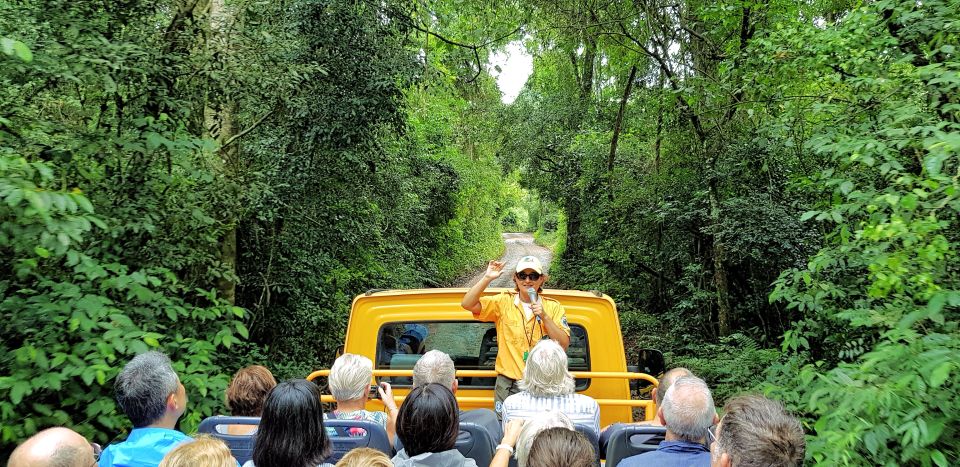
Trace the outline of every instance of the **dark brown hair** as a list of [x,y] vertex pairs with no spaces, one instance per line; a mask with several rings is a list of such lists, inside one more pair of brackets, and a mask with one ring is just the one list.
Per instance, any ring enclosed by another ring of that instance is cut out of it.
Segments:
[[555,427],[544,430],[535,437],[529,451],[527,463],[527,467],[591,467],[595,465],[595,451],[589,440],[581,433],[562,427]]
[[397,433],[408,456],[412,457],[422,453],[447,451],[454,448],[459,431],[459,410],[453,393],[443,385],[433,383],[414,388],[405,399],[400,407],[397,419]]
[[799,421],[788,413],[780,403],[759,395],[742,395],[729,400],[724,408],[724,415],[719,425],[717,437],[717,447],[720,453],[727,453],[734,467],[756,467],[773,465],[787,467],[802,466],[805,454],[805,441],[803,429]]
[[268,393],[278,384],[270,370],[263,366],[254,365],[240,369],[233,377],[226,391],[226,403],[233,416],[261,416],[263,405]]

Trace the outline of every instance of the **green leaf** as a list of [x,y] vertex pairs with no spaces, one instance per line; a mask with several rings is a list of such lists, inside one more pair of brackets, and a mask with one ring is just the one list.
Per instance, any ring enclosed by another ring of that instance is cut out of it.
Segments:
[[944,454],[939,450],[934,450],[931,454],[931,460],[937,465],[941,467],[947,467],[949,464]]
[[933,387],[940,387],[949,377],[952,366],[952,363],[948,361],[942,363],[933,370],[930,375],[930,385]]
[[146,335],[142,338],[143,342],[150,346],[156,348],[160,346],[159,342],[156,337]]
[[35,253],[42,258],[49,258],[50,256],[50,252],[46,249],[40,246],[36,246],[34,249]]
[[31,392],[31,387],[28,381],[15,381],[10,391],[10,400],[14,405],[19,404],[23,399],[23,397]]
[[30,63],[33,59],[33,55],[30,49],[23,43],[19,41],[14,41],[13,48],[16,56],[26,63]]
[[249,333],[247,328],[246,327],[243,323],[239,321],[235,323],[235,327],[237,331],[237,333],[241,335],[245,340],[249,337]]

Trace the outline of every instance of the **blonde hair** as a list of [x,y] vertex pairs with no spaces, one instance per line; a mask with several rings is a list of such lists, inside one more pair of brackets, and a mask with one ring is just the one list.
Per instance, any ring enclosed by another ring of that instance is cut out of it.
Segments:
[[394,467],[391,459],[385,454],[380,451],[370,448],[364,447],[354,449],[350,451],[337,462],[335,467]]
[[575,426],[566,414],[562,412],[548,409],[533,419],[528,420],[521,430],[515,448],[516,449],[515,456],[519,467],[527,467],[531,447],[535,438],[542,432],[550,428],[560,427],[575,431]]
[[208,435],[197,435],[193,441],[184,442],[167,453],[158,467],[192,467],[196,466],[213,467],[236,467],[237,463],[230,450],[224,442]]
[[368,395],[372,377],[373,363],[369,358],[361,355],[346,353],[337,358],[331,368],[328,381],[331,393],[336,401],[350,401],[360,399]]

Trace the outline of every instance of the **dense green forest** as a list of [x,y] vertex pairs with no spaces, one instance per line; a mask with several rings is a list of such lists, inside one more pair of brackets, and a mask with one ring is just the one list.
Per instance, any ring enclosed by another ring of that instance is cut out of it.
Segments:
[[[118,1],[11,0],[0,6],[0,453],[45,426],[66,425],[105,445],[129,427],[112,400],[111,380],[130,356],[153,347],[171,354],[192,401],[184,429],[223,409],[221,396],[232,371],[251,362],[266,363],[281,377],[300,376],[328,364],[341,341],[352,296],[369,289],[444,286],[502,252],[501,231],[530,230],[556,251],[552,282],[557,287],[602,290],[618,301],[628,352],[659,347],[673,364],[691,367],[714,387],[718,404],[740,390],[760,390],[784,402],[805,421],[811,465],[955,465],[960,456],[960,96],[960,1],[606,0],[130,0]],[[490,59],[512,43],[533,57],[533,71],[515,102],[503,103]]]

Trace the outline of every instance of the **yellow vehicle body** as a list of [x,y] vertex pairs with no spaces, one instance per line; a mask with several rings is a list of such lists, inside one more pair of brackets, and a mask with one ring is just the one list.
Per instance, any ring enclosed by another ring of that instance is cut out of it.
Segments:
[[[629,379],[643,379],[656,386],[657,380],[650,375],[628,372],[618,315],[613,300],[607,295],[579,291],[543,290],[543,295],[559,301],[564,307],[569,325],[585,333],[588,371],[572,371],[580,383],[577,392],[593,397],[601,406],[601,427],[617,422],[632,422],[633,407],[645,408],[645,419],[652,419],[656,411],[652,400],[631,400]],[[463,328],[476,322],[471,313],[459,305],[467,289],[457,288],[377,291],[358,296],[353,301],[342,352],[363,355],[377,363],[379,330],[394,323],[417,322],[450,328],[460,322]],[[465,387],[462,383],[456,394],[460,409],[493,408],[493,387]],[[374,375],[379,381],[384,377],[409,377],[413,372],[408,369],[375,368]],[[457,378],[496,377],[493,369],[477,370],[461,369],[458,364]],[[398,402],[411,390],[408,385],[394,384],[394,395]],[[367,410],[382,410],[382,401],[371,399],[367,405]],[[307,377],[311,380],[329,375],[329,370],[318,370]],[[497,294],[507,289],[489,289],[484,295]],[[324,401],[332,401],[332,396],[324,395]]]

